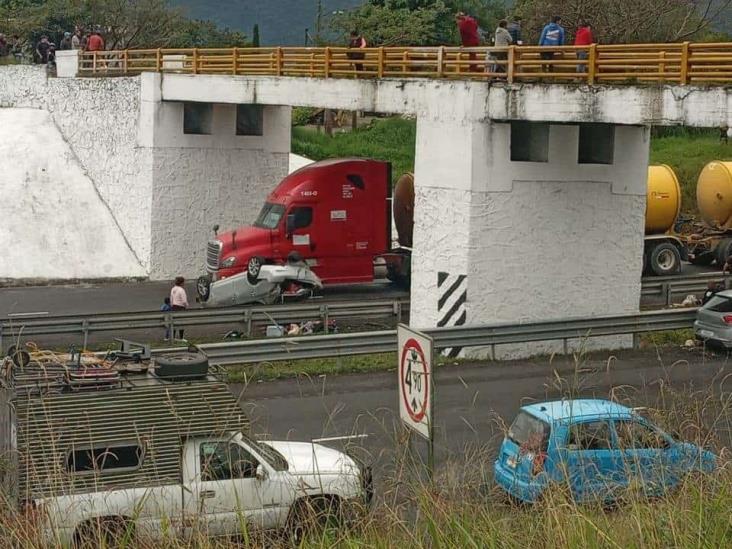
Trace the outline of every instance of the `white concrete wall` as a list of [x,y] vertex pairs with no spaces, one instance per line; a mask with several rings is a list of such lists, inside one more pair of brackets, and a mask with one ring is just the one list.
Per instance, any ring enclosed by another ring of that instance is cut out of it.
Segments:
[[603,86],[527,84],[510,84],[422,79],[398,79],[372,80],[165,74],[162,83],[162,95],[165,100],[182,101],[203,101],[320,107],[339,109],[411,114],[442,112],[458,112],[468,104],[473,107],[473,119],[581,122],[604,122],[628,125],[682,125],[706,127],[732,126],[732,88],[669,85],[629,86]]
[[44,66],[0,66],[0,107],[26,107],[48,111],[54,123],[102,199],[107,204],[131,249],[146,271],[150,265],[151,196],[152,190],[152,151],[138,147],[137,139],[140,89],[139,78],[90,79],[61,79],[47,78]]
[[146,272],[129,247],[110,210],[101,198],[48,112],[40,109],[18,108],[0,108],[0,128],[6,131],[0,141],[0,186],[3,198],[0,202],[0,247],[2,254],[0,265],[0,279],[93,279],[127,277],[144,277]]
[[[465,122],[451,130],[449,122],[419,120],[417,136],[415,251],[413,258],[412,323],[418,327],[432,327],[444,319],[445,310],[439,311],[438,301],[444,293],[438,288],[438,273],[465,277],[467,324],[492,324],[638,312],[639,307],[649,132],[644,127],[616,127],[614,165],[578,165],[579,126],[573,125],[551,125],[548,163],[510,162],[510,124]],[[561,350],[562,342],[499,347],[497,356],[505,358]],[[589,347],[629,345],[629,338],[590,341]],[[487,354],[474,349],[469,354]]]
[[251,223],[259,212],[267,195],[288,174],[290,145],[291,107],[265,106],[263,136],[236,136],[236,105],[217,104],[213,106],[213,117],[210,135],[185,135],[183,127],[183,102],[160,102],[160,75],[146,74],[141,76],[143,104],[140,143],[153,150],[152,170],[153,174],[151,244],[152,248],[151,279],[161,279],[182,275],[190,277],[204,273],[206,245],[213,235],[212,227],[218,223],[223,231]]

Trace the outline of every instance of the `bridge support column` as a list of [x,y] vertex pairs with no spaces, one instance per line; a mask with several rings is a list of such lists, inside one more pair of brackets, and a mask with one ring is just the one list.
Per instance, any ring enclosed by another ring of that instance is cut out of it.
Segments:
[[255,218],[269,193],[288,172],[292,107],[173,101],[163,101],[161,95],[162,74],[144,73],[142,79],[141,117],[139,141],[141,146],[152,150],[152,171],[151,279],[166,279],[180,274],[189,277],[205,273],[205,246],[213,235],[212,227],[218,224],[224,230],[245,224]]
[[[649,130],[643,127],[600,125],[517,123],[422,118],[418,120],[415,179],[416,195],[411,310],[411,325],[420,328],[466,324],[491,324],[632,313],[639,309],[649,137]],[[562,341],[536,344],[497,346],[498,359],[562,351]],[[630,337],[588,340],[588,347],[631,347]],[[489,350],[469,349],[462,354],[489,356]]]

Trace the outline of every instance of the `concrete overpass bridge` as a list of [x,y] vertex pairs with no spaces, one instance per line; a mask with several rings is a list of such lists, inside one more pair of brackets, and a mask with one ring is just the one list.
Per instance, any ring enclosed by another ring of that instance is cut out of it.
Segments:
[[[217,50],[156,50],[58,54],[58,76],[71,77],[79,90],[93,85],[78,76],[99,76],[109,91],[124,85],[139,90],[134,109],[125,110],[124,116],[137,115],[135,148],[148,154],[138,169],[151,198],[145,228],[149,244],[142,246],[153,278],[200,271],[212,224],[233,225],[254,217],[267,193],[285,173],[284,155],[289,154],[291,106],[304,106],[403,114],[417,118],[416,205],[412,290],[412,323],[423,328],[446,322],[488,323],[535,319],[637,312],[639,306],[647,168],[651,125],[732,126],[732,44],[679,44],[556,48],[553,60],[539,59],[540,48],[376,48],[358,51],[364,58],[354,59],[346,48],[273,48]],[[248,134],[237,130],[243,104],[261,114],[261,124]],[[187,112],[195,108],[205,127],[187,128]]]

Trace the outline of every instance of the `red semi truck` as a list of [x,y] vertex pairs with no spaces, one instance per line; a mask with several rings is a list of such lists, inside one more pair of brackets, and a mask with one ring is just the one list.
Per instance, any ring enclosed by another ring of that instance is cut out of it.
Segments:
[[284,264],[292,252],[297,252],[325,284],[365,283],[384,278],[400,284],[408,284],[409,278],[413,193],[411,176],[403,177],[395,195],[400,198],[393,206],[400,236],[400,246],[392,249],[392,202],[391,167],[389,163],[364,159],[337,159],[313,163],[289,175],[270,193],[254,224],[217,234],[207,247],[207,269],[214,281],[246,271],[252,282],[256,281],[262,264]]

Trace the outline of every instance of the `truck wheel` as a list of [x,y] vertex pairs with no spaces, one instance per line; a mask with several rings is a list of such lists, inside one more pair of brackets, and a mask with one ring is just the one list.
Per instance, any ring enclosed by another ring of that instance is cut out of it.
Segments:
[[258,256],[254,256],[250,258],[247,264],[247,278],[250,284],[255,285],[258,281],[258,279],[261,269],[265,262],[264,258]]
[[198,278],[196,285],[197,292],[201,302],[207,302],[210,296],[211,282],[211,278],[205,275]]
[[732,239],[727,238],[720,241],[715,249],[715,256],[718,268],[722,269],[725,265],[726,261],[732,254]]
[[7,351],[6,356],[10,357],[14,365],[19,368],[23,368],[29,364],[31,359],[29,352],[23,349],[19,349],[16,345],[11,345]]
[[208,368],[208,357],[202,353],[187,351],[189,352],[172,353],[160,355],[155,357],[155,362],[158,366],[171,367],[173,368],[183,366],[192,368],[200,366],[202,368],[204,367]]
[[133,545],[135,536],[133,523],[120,517],[102,517],[88,521],[77,528],[73,536],[72,547],[75,549],[95,549],[101,546],[106,547],[121,547]]
[[335,496],[331,497],[323,496],[324,497],[303,498],[295,502],[288,519],[288,528],[291,540],[295,546],[300,546],[310,534],[320,534],[331,522],[338,526],[342,521],[342,512],[339,498]]
[[658,276],[665,276],[677,274],[681,271],[681,257],[677,247],[668,242],[662,242],[651,249],[649,256],[649,265],[652,272]]

